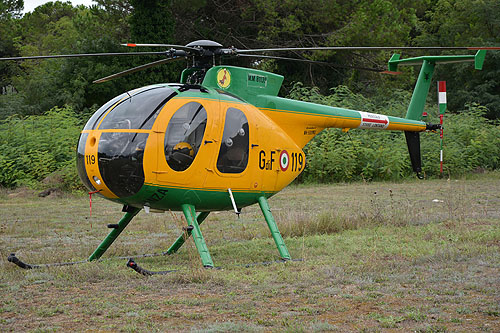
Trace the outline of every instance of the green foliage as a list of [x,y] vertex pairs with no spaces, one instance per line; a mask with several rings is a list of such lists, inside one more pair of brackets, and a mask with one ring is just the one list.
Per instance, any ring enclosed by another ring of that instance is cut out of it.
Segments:
[[[304,149],[307,157],[307,165],[299,180],[309,182],[339,182],[361,180],[396,180],[413,176],[406,144],[403,133],[381,131],[355,130],[344,133],[338,129],[326,129],[311,141]],[[493,170],[500,168],[500,135],[499,126],[492,123],[485,118],[486,108],[475,104],[456,114],[446,114],[444,124],[445,128],[444,145],[445,170],[447,174],[456,175],[474,171]],[[325,96],[319,94],[317,88],[305,88],[299,82],[292,90],[290,97],[310,102],[399,116],[404,116],[409,95],[402,93],[395,95],[401,98],[382,103],[351,92],[348,88],[340,86],[332,90],[332,94]],[[425,175],[431,177],[439,175],[439,162],[440,140],[438,134],[428,133],[421,133],[422,162]],[[432,121],[437,122],[437,113],[430,112]],[[435,106],[429,109],[437,110]]]
[[0,123],[0,186],[11,187],[19,185],[28,185],[35,186],[37,182],[42,180],[49,175],[57,171],[60,175],[61,180],[60,187],[65,188],[73,187],[76,179],[75,159],[77,138],[82,126],[82,122],[69,107],[54,108],[42,116],[31,116],[27,117],[11,116]]
[[[140,42],[184,44],[196,39],[213,39],[228,47],[249,48],[351,45],[366,46],[400,45],[405,46],[498,46],[500,35],[499,2],[495,0],[425,0],[420,2],[387,0],[344,2],[334,1],[290,0],[278,2],[270,0],[241,0],[227,4],[212,0],[178,1],[99,0],[89,8],[82,6],[73,7],[69,2],[49,2],[22,16],[23,0],[0,0],[0,57],[76,53],[124,52],[119,44],[127,41]],[[0,158],[0,185],[13,186],[23,183],[34,184],[45,176],[57,170],[68,183],[79,183],[70,160],[75,157],[59,150],[73,147],[79,128],[79,117],[124,91],[153,83],[176,81],[184,63],[180,61],[97,85],[90,83],[96,79],[156,60],[156,57],[95,57],[19,62],[0,62],[0,144],[2,151]],[[498,127],[483,118],[496,119],[500,118],[500,52],[488,52],[483,71],[476,71],[468,64],[437,65],[434,77],[448,82],[448,90],[456,92],[448,104],[450,110],[457,113],[445,116],[445,166],[448,173],[457,174],[480,169],[497,169],[500,162]],[[392,77],[349,69],[275,60],[253,62],[247,59],[225,59],[223,63],[253,66],[285,75],[283,92],[293,98],[318,103],[397,116],[403,116],[408,105],[418,68],[403,68],[403,75]],[[346,134],[334,129],[324,131],[306,147],[309,161],[301,180],[327,182],[366,179],[398,179],[412,175],[403,134],[353,130]],[[285,53],[279,55],[324,61],[343,66],[384,67],[390,54],[384,52],[364,53],[333,52]],[[56,132],[58,147],[35,140],[33,132],[45,138],[31,122],[36,122],[46,129],[61,121],[53,112],[42,114],[55,107],[63,109],[66,125],[75,124],[74,133],[65,127],[68,133]],[[422,137],[423,164],[427,175],[435,176],[438,171],[439,137],[425,133]],[[318,88],[306,88],[295,81],[303,81]],[[435,102],[433,93],[428,99]]]
[[140,39],[142,43],[164,43],[171,38],[173,31],[173,25],[172,14],[169,5],[169,1],[149,0],[151,1],[129,0],[134,9],[129,19],[131,30],[132,38],[139,40]]
[[24,6],[24,4],[23,0],[0,0],[0,20],[6,19],[19,16]]
[[[17,18],[23,6],[23,0],[0,0],[0,57],[9,57],[18,55],[14,41],[18,23]],[[17,67],[16,65],[10,62],[0,62],[0,89],[4,90],[8,87],[12,90],[11,82],[11,78],[18,74]],[[4,92],[1,90],[0,94]]]
[[[451,114],[446,117],[445,130],[445,145],[444,145],[446,164],[446,168],[449,173],[463,173],[482,169],[491,170],[500,168],[500,126],[491,124],[485,117],[487,110],[485,107],[477,105],[469,105],[465,110],[457,114]],[[432,159],[426,156],[428,161],[432,163],[436,163],[435,158],[431,161]]]
[[[151,61],[157,60],[157,57],[94,57],[90,58],[77,58],[36,61],[27,61],[6,67],[7,76],[0,76],[1,87],[12,85],[19,93],[0,96],[0,120],[11,114],[29,115],[41,114],[55,106],[62,107],[68,104],[78,113],[97,105],[102,105],[111,98],[123,92],[152,83],[163,82],[169,77],[177,82],[168,66],[162,71],[146,71],[141,76],[135,75],[100,85],[92,84],[93,80]],[[20,19],[9,23],[13,28],[5,39],[16,47],[13,51],[6,47],[5,55],[20,55],[24,56],[35,55],[83,53],[116,52],[130,51],[119,44],[130,40],[129,9],[118,4],[101,1],[99,6],[90,7],[72,7],[70,3],[52,2],[37,7],[32,13],[28,13]],[[157,21],[154,25],[159,32],[165,26]],[[179,67],[175,72],[175,78],[179,75]],[[107,7],[113,9],[106,12]],[[0,53],[2,44],[0,40]]]
[[[497,45],[500,38],[500,22],[498,18],[499,3],[495,0],[446,0],[404,1],[386,0],[345,2],[300,0],[291,0],[279,2],[268,0],[242,0],[227,4],[212,0],[170,1],[98,0],[97,5],[72,7],[69,2],[49,2],[20,17],[19,12],[23,1],[2,0],[0,8],[6,8],[0,19],[0,56],[73,53],[122,52],[128,49],[118,45],[126,41],[184,44],[197,39],[213,39],[227,46],[247,48],[318,46],[385,46],[390,45],[413,46]],[[153,83],[177,81],[184,63],[180,61],[98,85],[91,84],[93,80],[159,59],[156,57],[100,57],[17,63],[0,62],[0,89],[9,88],[19,92],[18,96],[0,96],[0,118],[16,113],[26,115],[42,113],[55,106],[70,105],[78,112],[103,103],[124,91]],[[325,61],[337,66],[314,65],[280,60],[266,60],[256,63],[251,59],[224,59],[227,64],[255,66],[285,75],[284,95],[290,92],[291,82],[300,81],[317,86],[322,93],[327,93],[332,86],[344,85],[367,96],[391,98],[395,88],[412,89],[415,77],[414,68],[404,68],[404,75],[390,79],[375,73],[345,68],[341,66],[384,67],[390,54],[386,52],[367,52],[355,53],[343,52],[279,53],[283,55]],[[473,70],[470,65],[438,65],[436,77],[449,82],[449,88],[459,91],[458,97],[449,102],[449,109],[456,112],[468,103],[476,102],[489,108],[486,114],[490,119],[499,117],[500,102],[498,77],[500,73],[500,52],[488,52],[483,72]]]
[[[432,10],[428,11],[418,25],[419,34],[415,39],[415,44],[429,46],[433,45],[438,46],[448,45],[465,46],[498,46],[500,39],[500,2],[496,0],[438,0]],[[457,111],[468,103],[478,102],[487,108],[485,115],[491,119],[500,119],[500,84],[498,78],[500,74],[500,54],[494,51],[487,53],[486,60],[482,71],[475,71],[470,65],[464,64],[441,66],[437,66],[435,76],[442,80],[449,81],[449,90],[458,91],[456,98],[449,101],[448,106],[451,110]]]

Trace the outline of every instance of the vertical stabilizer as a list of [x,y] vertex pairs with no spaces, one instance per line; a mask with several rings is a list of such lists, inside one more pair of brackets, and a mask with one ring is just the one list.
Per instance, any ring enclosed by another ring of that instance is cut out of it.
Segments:
[[[425,105],[436,63],[447,63],[470,62],[474,62],[475,69],[481,70],[484,62],[486,50],[480,50],[474,55],[429,56],[425,56],[413,58],[401,59],[399,54],[393,55],[389,61],[388,67],[390,72],[396,72],[398,65],[415,65],[422,64],[421,68],[410,103],[407,110],[406,119],[417,120],[422,120]],[[418,178],[422,179],[421,157],[419,132],[413,132],[405,131],[405,136],[408,148],[413,171],[416,172]]]
[[457,55],[435,56],[426,56],[404,59],[400,59],[400,55],[393,55],[389,61],[388,67],[390,71],[397,72],[397,67],[403,65],[417,65],[422,64],[420,72],[408,109],[406,116],[406,119],[417,120],[421,120],[430,86],[433,73],[436,64],[456,63],[463,62],[473,62],[475,66],[475,69],[481,70],[485,59],[486,51],[484,50],[480,50],[474,55]]

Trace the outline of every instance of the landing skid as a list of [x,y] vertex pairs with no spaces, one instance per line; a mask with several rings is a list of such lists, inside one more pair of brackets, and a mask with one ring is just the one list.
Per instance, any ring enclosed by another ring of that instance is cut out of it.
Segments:
[[131,268],[138,273],[145,276],[158,275],[165,275],[169,273],[176,272],[177,270],[157,271],[150,271],[141,267],[131,258],[130,258],[127,263],[127,267]]
[[[139,266],[131,257],[127,263],[127,267],[131,268],[138,273],[145,276],[160,275],[166,275],[170,273],[179,271],[175,269],[173,270],[159,271],[152,271],[145,269]],[[231,267],[240,267],[249,268],[257,266],[267,266],[278,263],[297,262],[302,262],[304,259],[296,259],[286,260],[280,259],[280,260],[260,262],[245,264],[239,264],[231,265]],[[215,267],[215,269],[223,269],[223,267]]]
[[26,269],[32,269],[43,268],[61,266],[66,266],[85,263],[89,261],[87,260],[71,262],[54,263],[46,264],[29,264],[25,263],[18,258],[16,257],[15,253],[11,253],[8,257],[7,259],[10,263],[11,262],[21,268]]

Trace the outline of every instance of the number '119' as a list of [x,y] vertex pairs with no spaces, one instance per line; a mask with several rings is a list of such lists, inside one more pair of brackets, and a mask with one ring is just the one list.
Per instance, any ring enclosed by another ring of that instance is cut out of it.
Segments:
[[87,155],[85,156],[86,160],[86,164],[95,164],[95,156],[93,155]]
[[303,169],[304,165],[304,158],[302,154],[298,153],[292,153],[291,156],[291,171],[299,171],[299,172]]

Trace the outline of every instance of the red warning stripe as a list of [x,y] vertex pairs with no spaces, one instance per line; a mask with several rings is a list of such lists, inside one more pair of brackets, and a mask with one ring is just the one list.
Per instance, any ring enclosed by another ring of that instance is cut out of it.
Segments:
[[362,118],[363,123],[364,122],[377,123],[388,124],[388,121],[385,119],[376,119],[366,118]]
[[129,47],[136,47],[137,45],[133,43],[127,43],[126,45]]
[[398,75],[402,74],[402,72],[392,71],[391,71],[383,71],[379,73],[383,74],[396,75]]
[[500,47],[470,47],[467,49],[472,50],[500,50]]

